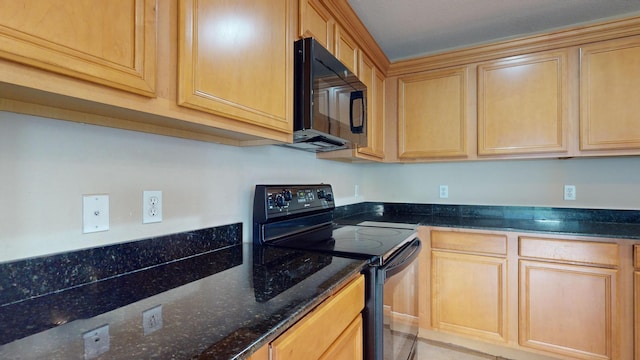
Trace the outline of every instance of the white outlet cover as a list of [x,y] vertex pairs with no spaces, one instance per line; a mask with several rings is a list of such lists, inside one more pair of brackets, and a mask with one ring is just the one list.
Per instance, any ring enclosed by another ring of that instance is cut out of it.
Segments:
[[162,191],[143,191],[143,224],[161,222],[163,217],[162,204],[163,206],[162,195]]
[[109,351],[110,346],[109,325],[107,324],[102,326],[95,329],[89,331],[83,334],[84,346],[84,359],[91,359],[96,358],[100,355]]
[[564,200],[570,200],[568,201],[576,200],[576,186],[574,185],[564,185]]
[[109,195],[83,195],[83,233],[89,233],[109,230]]
[[440,185],[439,188],[439,197],[442,198],[448,198],[448,185]]
[[145,336],[146,336],[156,331],[161,329],[163,326],[162,309],[162,305],[158,305],[154,307],[147,310],[142,313],[143,328],[143,332]]

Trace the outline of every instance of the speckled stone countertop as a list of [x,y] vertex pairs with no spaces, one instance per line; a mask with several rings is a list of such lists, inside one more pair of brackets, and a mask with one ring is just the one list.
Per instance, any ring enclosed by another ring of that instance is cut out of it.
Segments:
[[[110,350],[99,358],[106,359],[243,359],[273,339],[336,290],[340,284],[361,271],[366,262],[306,252],[242,244],[242,223],[228,225],[96,248],[0,264],[0,359],[84,359],[83,333],[109,323]],[[397,222],[421,225],[620,238],[640,240],[640,211],[496,206],[481,206],[365,202],[336,208],[334,220],[342,224],[355,224],[365,221]],[[142,312],[162,304],[163,328],[146,336],[143,332]]]
[[[98,260],[76,264],[88,254],[83,252],[30,260],[16,264],[0,264],[0,290],[6,290],[1,296],[0,315],[0,359],[84,359],[84,333],[108,323],[110,349],[97,359],[243,359],[272,340],[333,293],[343,283],[359,273],[367,262],[307,252],[257,246],[240,243],[241,223],[230,229],[215,228],[193,233],[176,234],[155,244],[156,252],[147,242],[155,239],[136,242],[124,247],[126,252],[139,252],[143,247],[149,250],[143,255],[128,254],[132,259],[146,258],[125,275],[108,276],[95,266],[96,261],[109,268],[125,260],[122,247],[117,245],[102,249],[93,249]],[[78,277],[79,268],[92,268],[93,274],[87,277],[91,282],[44,294],[7,302],[9,297],[28,290],[26,285],[17,286],[16,281],[25,280],[15,269],[20,268],[32,278],[37,277],[46,282],[56,277]],[[162,304],[162,328],[145,336],[142,324],[142,312]],[[182,258],[137,269],[141,265],[156,262],[159,253],[178,251]],[[212,240],[223,245],[206,244],[215,250],[184,257],[185,248],[199,248]],[[104,256],[121,260],[112,264]],[[43,271],[35,277],[29,270]],[[59,270],[45,271],[55,265]]]
[[620,238],[640,240],[640,211],[632,210],[613,210],[536,207],[456,205],[420,204],[365,202],[336,208],[336,222],[343,224],[355,224],[365,221],[406,223],[429,226],[453,227],[490,230],[547,233],[566,235]]

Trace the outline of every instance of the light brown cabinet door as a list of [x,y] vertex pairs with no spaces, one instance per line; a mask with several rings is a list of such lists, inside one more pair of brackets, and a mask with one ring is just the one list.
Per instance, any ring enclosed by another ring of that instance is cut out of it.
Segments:
[[[357,334],[358,328],[362,329],[362,322],[357,323],[357,318],[361,317],[361,312],[364,307],[364,277],[361,275],[347,285],[336,294],[332,296],[294,325],[271,343],[271,360],[278,360],[318,359],[328,351],[332,354],[341,354],[345,355],[357,353],[362,354],[362,346],[359,350],[354,343],[361,335]],[[353,359],[361,359],[361,356]]]
[[214,0],[206,1],[187,0],[179,2],[179,58],[178,101],[180,105],[206,111],[236,120],[288,133],[292,133],[293,37],[296,14],[294,0],[268,1],[239,0],[235,1]]
[[359,79],[367,86],[367,122],[366,127],[368,143],[366,147],[358,147],[358,153],[382,159],[384,155],[383,145],[384,131],[384,78],[377,69],[370,59],[362,53],[360,54]]
[[332,53],[334,50],[333,42],[334,32],[334,28],[335,22],[325,7],[317,0],[301,0],[299,3],[299,35],[301,38],[312,37],[328,50]]
[[338,60],[339,60],[352,72],[357,76],[358,75],[358,54],[359,50],[356,42],[342,27],[335,23],[335,28],[334,32],[335,36],[335,45],[334,54]]
[[326,352],[321,356],[319,360],[349,360],[362,359],[364,355],[363,340],[363,326],[362,317],[358,316],[336,340]]
[[580,94],[581,98],[580,119],[580,150],[591,150],[640,149],[640,91],[640,37],[633,37],[624,39],[616,40],[588,45],[581,48],[581,71]]
[[542,153],[553,152],[563,153],[567,152],[568,111],[568,99],[567,50],[555,52],[520,56],[483,63],[478,66],[478,155]]
[[27,0],[23,1],[7,0],[0,0],[0,57],[54,72],[149,96],[156,96],[156,2],[152,0],[120,0],[98,1],[66,0]]
[[542,350],[577,359],[617,359],[615,354],[617,321],[616,316],[617,295],[616,279],[618,270],[602,268],[520,260],[520,301],[519,342],[522,346]]
[[507,341],[507,309],[506,305],[507,297],[506,287],[507,275],[507,262],[506,258],[473,255],[436,251],[432,252],[431,284],[432,326],[439,329],[493,341]]
[[398,81],[398,158],[403,159],[438,158],[467,157],[467,67],[451,69],[431,71],[419,74],[400,77]]

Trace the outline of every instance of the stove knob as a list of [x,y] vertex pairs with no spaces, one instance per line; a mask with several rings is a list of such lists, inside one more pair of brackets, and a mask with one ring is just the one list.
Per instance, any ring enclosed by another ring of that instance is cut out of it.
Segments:
[[286,189],[282,191],[282,196],[283,196],[285,201],[291,201],[292,199],[292,192],[290,190],[286,190]]
[[326,195],[324,190],[318,190],[317,193],[318,198],[323,199],[321,198],[325,198]]
[[333,201],[333,197],[331,193],[327,193],[325,196],[326,201]]
[[283,195],[281,194],[277,194],[275,197],[275,205],[278,207],[283,207],[285,204],[285,200]]

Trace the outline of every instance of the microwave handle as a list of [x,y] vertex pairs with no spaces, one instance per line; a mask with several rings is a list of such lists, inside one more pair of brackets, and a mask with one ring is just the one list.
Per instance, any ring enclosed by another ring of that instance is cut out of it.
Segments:
[[[366,107],[364,95],[363,91],[352,91],[350,95],[350,125],[351,133],[356,134],[362,134],[364,131],[364,126],[366,119]],[[354,103],[359,100],[362,103],[360,108],[362,112],[360,117],[363,121],[357,125],[354,124]]]

